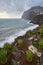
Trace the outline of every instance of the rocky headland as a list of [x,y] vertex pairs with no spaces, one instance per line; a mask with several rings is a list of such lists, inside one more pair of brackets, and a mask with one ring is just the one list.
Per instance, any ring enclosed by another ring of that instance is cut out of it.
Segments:
[[43,24],[43,7],[39,6],[34,6],[36,7],[33,7],[23,13],[22,18],[27,20],[31,20],[31,23],[38,24],[40,25]]

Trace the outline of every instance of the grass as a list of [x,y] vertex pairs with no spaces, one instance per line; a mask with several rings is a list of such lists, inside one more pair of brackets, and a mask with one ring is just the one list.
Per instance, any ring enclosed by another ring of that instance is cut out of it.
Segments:
[[3,47],[3,50],[4,48],[7,52],[11,47],[11,45],[7,42],[6,42]]
[[38,49],[39,48],[39,44],[37,42],[34,46]]
[[26,53],[27,62],[28,60],[29,62],[32,61],[33,55],[33,53],[29,50],[27,50]]
[[2,64],[5,64],[6,63],[7,51],[6,51],[3,49],[1,49],[0,52],[0,60]]
[[32,30],[28,30],[26,33],[26,35],[30,35],[34,33],[33,32]]
[[23,44],[23,39],[19,39],[18,41],[18,45],[22,46]]
[[39,46],[40,48],[43,47],[43,38],[41,38],[39,42]]

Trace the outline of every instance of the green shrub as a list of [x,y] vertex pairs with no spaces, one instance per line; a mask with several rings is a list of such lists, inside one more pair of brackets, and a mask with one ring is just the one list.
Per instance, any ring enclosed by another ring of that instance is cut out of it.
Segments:
[[10,44],[6,42],[3,47],[4,49],[8,51],[11,47],[11,45]]
[[30,35],[34,33],[33,32],[32,30],[28,30],[26,33],[26,35]]
[[36,32],[40,32],[41,35],[43,35],[43,26],[39,26],[38,31]]
[[43,34],[43,29],[39,29],[40,34]]
[[19,46],[23,45],[23,39],[19,39],[18,41],[18,45],[21,45]]
[[40,31],[41,37],[43,37],[43,29],[41,30]]
[[33,53],[29,50],[28,51],[27,49],[26,54],[27,61],[31,62],[33,57]]
[[41,38],[39,42],[39,46],[40,48],[43,47],[43,38]]
[[3,49],[1,49],[0,52],[0,60],[2,64],[5,64],[6,62],[7,52]]
[[33,45],[37,48],[39,48],[39,44],[37,44]]

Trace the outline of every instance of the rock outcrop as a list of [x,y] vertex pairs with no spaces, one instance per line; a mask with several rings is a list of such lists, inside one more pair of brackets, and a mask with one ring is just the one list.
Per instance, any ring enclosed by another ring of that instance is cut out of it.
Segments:
[[22,16],[23,19],[31,20],[33,22],[31,23],[39,24],[43,24],[43,7],[39,6],[35,6],[37,7],[32,7],[32,8],[24,12]]

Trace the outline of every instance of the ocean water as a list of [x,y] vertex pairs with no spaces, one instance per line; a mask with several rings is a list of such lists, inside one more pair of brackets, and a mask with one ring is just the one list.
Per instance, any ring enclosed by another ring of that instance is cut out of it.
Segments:
[[16,37],[24,35],[26,32],[26,31],[31,29],[31,30],[35,29],[38,25],[37,25],[30,23],[30,19],[28,22],[28,20],[20,19],[0,19],[0,47],[2,47],[3,46],[5,42],[9,42],[11,44],[14,40]]

